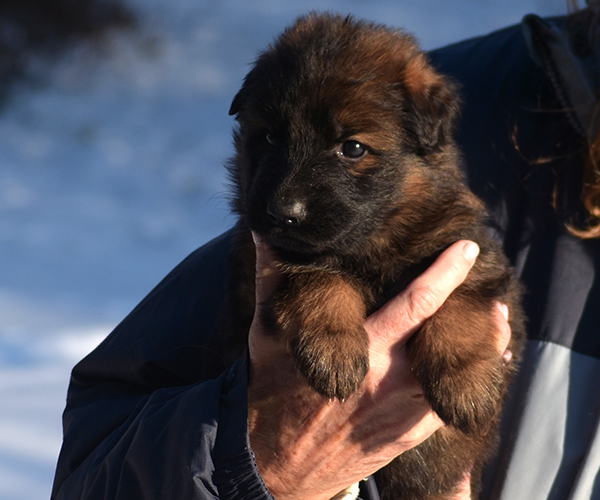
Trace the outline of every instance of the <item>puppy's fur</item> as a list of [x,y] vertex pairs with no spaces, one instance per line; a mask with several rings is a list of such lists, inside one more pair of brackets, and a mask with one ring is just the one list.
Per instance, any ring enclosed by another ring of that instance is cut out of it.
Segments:
[[234,208],[240,217],[231,258],[230,327],[239,336],[247,333],[254,309],[254,249],[249,230],[255,231],[275,249],[281,261],[285,280],[265,307],[264,321],[273,335],[284,337],[301,373],[315,390],[327,398],[346,399],[359,387],[368,369],[368,339],[363,327],[363,319],[401,290],[453,242],[465,238],[477,241],[482,251],[467,279],[408,343],[407,348],[415,375],[431,405],[447,426],[416,448],[404,454],[378,473],[377,481],[384,499],[447,499],[465,474],[472,471],[473,489],[476,496],[482,464],[494,447],[500,409],[515,363],[504,364],[497,350],[498,333],[493,314],[496,300],[509,305],[512,331],[511,349],[517,359],[524,333],[518,286],[500,250],[485,231],[485,207],[464,185],[452,133],[459,106],[453,83],[434,71],[411,37],[388,28],[332,15],[313,14],[300,19],[260,56],[234,100],[230,113],[237,116],[236,155],[229,166],[234,186]]

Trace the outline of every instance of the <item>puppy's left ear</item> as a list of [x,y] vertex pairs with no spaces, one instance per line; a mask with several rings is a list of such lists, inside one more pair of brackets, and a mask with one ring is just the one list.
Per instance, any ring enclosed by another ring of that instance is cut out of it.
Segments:
[[425,154],[439,151],[452,137],[460,110],[460,100],[458,94],[458,84],[436,72],[431,66],[423,54],[419,54],[419,56],[410,61],[404,71],[403,79],[407,94],[407,111],[406,120],[408,124],[406,132],[421,154]]
[[231,105],[229,110],[229,114],[230,116],[237,115],[241,110],[243,106],[243,103],[245,99],[244,93],[244,88],[242,87],[238,92],[234,98]]
[[246,76],[240,89],[235,96],[230,107],[229,114],[231,116],[236,115],[243,111],[251,97],[260,89],[259,74],[256,65]]

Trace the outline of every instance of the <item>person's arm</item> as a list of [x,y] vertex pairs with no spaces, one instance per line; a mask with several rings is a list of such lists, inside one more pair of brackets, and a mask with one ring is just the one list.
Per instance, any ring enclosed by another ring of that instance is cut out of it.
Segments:
[[[137,396],[137,405],[129,417],[104,438],[69,476],[55,486],[53,498],[57,500],[98,499],[124,500],[203,499],[221,499],[234,498],[271,499],[258,473],[247,439],[247,365],[245,357],[217,379],[179,388],[162,388],[145,397]],[[81,408],[78,417],[87,420],[91,432],[103,418],[101,404]]]
[[[272,494],[279,500],[326,500],[383,467],[395,457],[420,443],[441,427],[442,422],[432,411],[410,369],[404,346],[409,337],[439,308],[450,293],[463,281],[475,260],[478,249],[473,242],[459,241],[444,252],[429,269],[411,283],[407,289],[366,320],[365,325],[370,341],[370,369],[359,391],[342,403],[336,400],[329,402],[311,390],[300,376],[284,346],[264,331],[257,313],[250,332],[249,345],[251,365],[251,379],[249,389],[249,418],[250,440],[261,475]],[[262,302],[277,286],[278,274],[272,255],[266,246],[257,239],[257,312]],[[510,338],[510,329],[506,320],[506,308],[500,305],[496,315],[503,334],[498,346],[499,354],[504,352]],[[470,498],[469,478],[465,478],[464,495],[456,498]]]
[[247,423],[247,356],[228,369],[224,360],[222,343],[215,334],[225,291],[224,287],[231,233],[227,233],[194,252],[170,273],[121,323],[96,349],[75,367],[72,374],[64,417],[64,438],[52,493],[52,499],[125,500],[236,498],[271,498],[258,473],[248,444]]
[[[214,296],[211,279],[196,270],[209,269],[222,279],[223,275],[201,251],[194,262],[176,270],[91,357],[74,371],[65,419],[65,439],[53,492],[53,500],[92,500],[217,499],[327,498],[383,466],[396,455],[422,441],[442,424],[429,408],[410,373],[403,355],[402,343],[462,280],[473,262],[463,254],[464,241],[447,250],[432,267],[399,296],[366,321],[371,338],[371,370],[360,392],[343,404],[326,402],[308,390],[289,362],[289,357],[280,345],[262,334],[259,322],[254,322],[250,335],[251,382],[248,386],[248,368],[246,356],[215,379],[164,387],[151,385],[181,380],[183,374],[196,372],[181,365],[199,357],[191,354],[194,330],[182,337],[182,328],[190,329],[190,319],[176,329],[178,314],[167,320],[176,306],[189,307],[189,294],[195,293],[197,305]],[[258,300],[270,293],[278,277],[259,251]],[[224,251],[220,244],[214,250]]]

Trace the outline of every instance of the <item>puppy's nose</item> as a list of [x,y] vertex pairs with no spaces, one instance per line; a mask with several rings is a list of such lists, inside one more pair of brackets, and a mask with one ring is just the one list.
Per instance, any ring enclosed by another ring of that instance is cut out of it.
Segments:
[[284,224],[288,226],[294,226],[303,221],[306,217],[306,208],[305,204],[297,200],[279,203],[269,202],[267,206],[267,214],[273,223],[279,225]]

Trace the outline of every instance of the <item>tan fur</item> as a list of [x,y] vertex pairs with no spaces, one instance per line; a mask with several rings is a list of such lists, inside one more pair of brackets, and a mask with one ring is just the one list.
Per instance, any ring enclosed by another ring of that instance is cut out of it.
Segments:
[[[330,15],[312,15],[297,21],[259,58],[233,102],[231,113],[237,115],[236,154],[230,168],[235,189],[234,206],[240,217],[231,259],[228,319],[233,353],[238,353],[252,318],[254,299],[251,280],[254,267],[250,229],[258,233],[275,249],[282,264],[283,283],[264,305],[263,322],[269,332],[286,342],[301,374],[314,389],[327,398],[345,399],[359,387],[368,369],[368,341],[363,320],[417,277],[448,245],[462,238],[473,239],[482,250],[468,278],[407,344],[414,373],[430,403],[448,426],[414,449],[402,455],[377,474],[377,480],[384,500],[450,499],[457,484],[470,471],[476,498],[482,466],[494,449],[500,411],[524,339],[524,321],[520,306],[520,289],[499,247],[486,232],[484,204],[465,186],[459,166],[459,157],[452,135],[459,102],[453,82],[436,72],[410,36],[387,28]],[[498,301],[509,305],[514,361],[506,366],[497,350],[498,332],[492,316]]]

